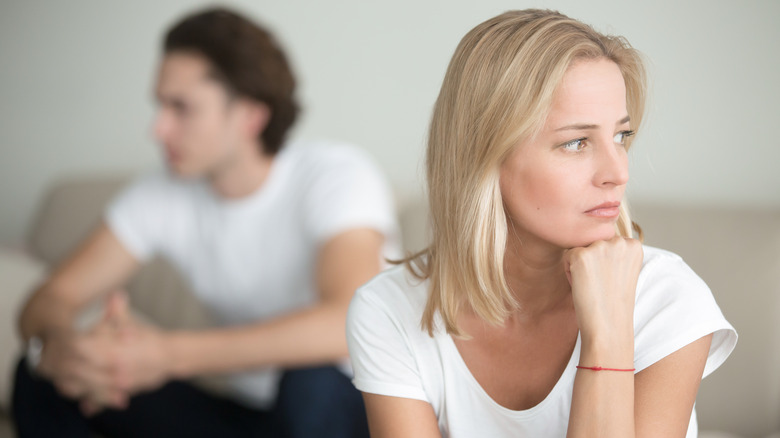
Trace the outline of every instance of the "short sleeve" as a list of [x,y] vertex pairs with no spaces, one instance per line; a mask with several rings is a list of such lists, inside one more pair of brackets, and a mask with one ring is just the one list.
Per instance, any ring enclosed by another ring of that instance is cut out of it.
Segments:
[[397,233],[393,198],[389,186],[378,168],[366,154],[352,147],[340,146],[323,147],[315,154],[317,163],[311,162],[311,173],[308,177],[308,186],[305,190],[303,215],[306,229],[316,242],[323,242],[341,232],[355,228],[373,228],[388,237]]
[[358,290],[350,305],[347,320],[347,338],[354,374],[353,382],[357,389],[368,393],[429,401],[424,390],[418,367],[404,329],[404,325],[397,316],[392,314],[385,304],[372,295],[371,284],[376,283],[376,279],[371,283]]
[[[713,334],[711,345],[703,375],[705,378],[723,363],[733,350],[737,341],[737,333],[723,315],[708,287],[681,258],[671,253],[660,252],[647,259],[639,277],[635,310],[635,365],[637,373],[672,353],[706,335]],[[654,252],[660,250],[648,249]]]
[[157,173],[141,176],[122,190],[119,195],[112,200],[105,213],[104,219],[109,228],[129,252],[140,261],[145,261],[155,254],[159,248],[164,225],[167,205],[163,198],[165,191],[165,176]]

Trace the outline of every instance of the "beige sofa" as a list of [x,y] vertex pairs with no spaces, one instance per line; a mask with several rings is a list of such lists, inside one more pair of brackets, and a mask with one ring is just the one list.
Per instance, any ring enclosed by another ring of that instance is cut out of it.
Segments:
[[[701,437],[780,438],[780,325],[780,214],[780,209],[732,209],[663,205],[639,205],[634,207],[634,217],[646,231],[646,243],[678,252],[707,281],[726,316],[738,330],[740,337],[738,346],[728,361],[702,384],[697,403]],[[26,251],[0,248],[0,438],[11,436],[7,415],[11,372],[20,348],[14,333],[15,315],[24,294],[42,278],[47,269],[63,259],[99,220],[102,207],[127,179],[113,177],[67,180],[54,186],[42,201],[29,231]],[[209,315],[190,296],[185,285],[163,261],[155,261],[134,277],[128,288],[134,309],[163,327],[201,327],[209,324]],[[401,201],[401,223],[406,249],[413,250],[424,246],[426,235],[426,208],[420,199]]]

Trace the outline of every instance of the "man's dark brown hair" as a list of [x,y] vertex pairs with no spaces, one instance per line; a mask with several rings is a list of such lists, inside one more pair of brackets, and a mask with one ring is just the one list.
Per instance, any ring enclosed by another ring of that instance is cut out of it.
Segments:
[[171,28],[166,35],[163,47],[165,54],[177,51],[191,51],[202,55],[210,62],[215,78],[221,82],[230,93],[262,102],[268,106],[271,113],[269,122],[260,136],[266,154],[274,155],[281,149],[287,132],[295,121],[299,108],[294,98],[295,80],[285,55],[271,34],[266,30],[235,12],[222,8],[215,8],[195,13],[188,16]]

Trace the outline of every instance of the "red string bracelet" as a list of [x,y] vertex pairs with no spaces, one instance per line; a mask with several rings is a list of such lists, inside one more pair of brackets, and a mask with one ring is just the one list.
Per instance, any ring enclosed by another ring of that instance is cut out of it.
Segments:
[[575,367],[578,369],[583,369],[595,371],[614,371],[627,372],[631,372],[635,371],[635,368],[628,369],[608,368],[598,366],[594,367],[590,367],[580,366],[579,365]]

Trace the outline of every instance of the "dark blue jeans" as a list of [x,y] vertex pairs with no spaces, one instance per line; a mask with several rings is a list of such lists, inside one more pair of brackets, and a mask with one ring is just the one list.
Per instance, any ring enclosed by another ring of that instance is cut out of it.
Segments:
[[185,382],[172,381],[155,391],[134,396],[126,410],[107,410],[91,418],[85,418],[79,411],[77,402],[62,397],[50,382],[32,375],[23,358],[17,367],[13,395],[12,415],[20,438],[55,437],[73,437],[86,438],[95,433],[111,438],[138,437],[284,437],[363,438],[369,436],[365,412],[361,396],[344,374],[332,366],[285,371],[280,382],[278,399],[274,408],[267,411],[251,409],[229,400],[208,394]]

